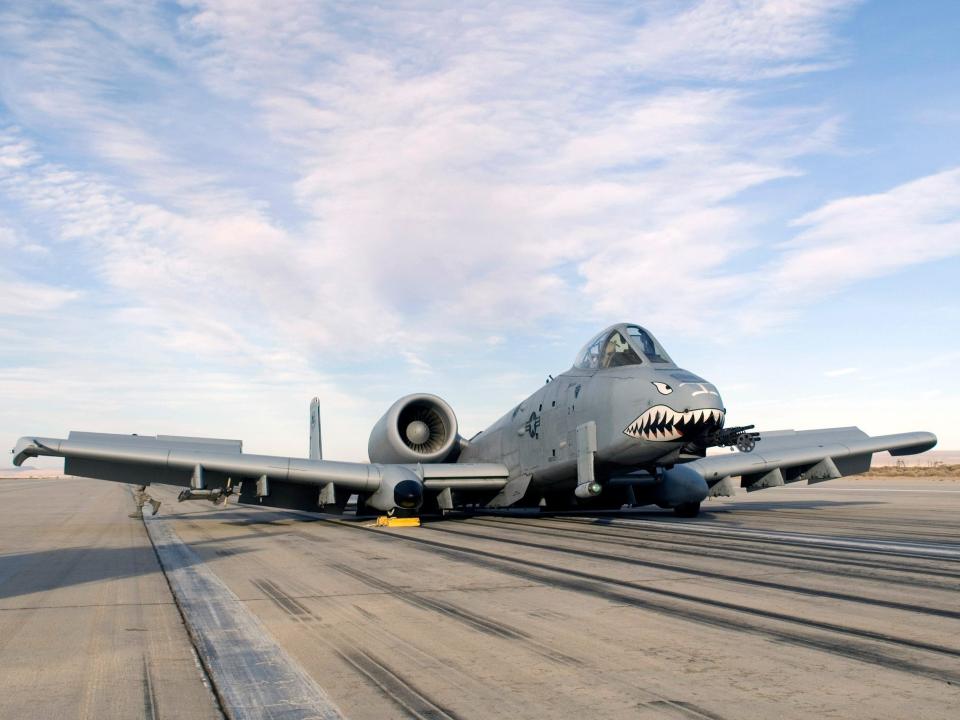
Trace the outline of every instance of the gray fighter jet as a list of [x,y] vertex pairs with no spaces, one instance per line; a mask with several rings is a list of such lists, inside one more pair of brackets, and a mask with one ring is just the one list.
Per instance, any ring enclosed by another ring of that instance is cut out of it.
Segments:
[[[456,416],[446,401],[431,394],[407,395],[392,405],[373,428],[368,445],[370,464],[322,460],[319,403],[315,398],[310,408],[310,451],[308,459],[243,454],[241,440],[71,432],[66,440],[31,436],[19,439],[14,451],[14,465],[39,455],[64,457],[66,474],[144,485],[162,483],[184,486],[181,498],[220,501],[237,492],[239,502],[306,511],[342,512],[351,496],[357,495],[357,514],[409,515],[489,508],[608,509],[647,505],[671,508],[682,517],[695,517],[707,496],[733,494],[733,477],[749,491],[805,480],[812,483],[868,471],[874,452],[908,455],[928,450],[938,442],[932,433],[918,432],[872,437],[854,427],[802,431],[754,432],[752,427],[724,428],[726,410],[715,385],[676,365],[653,335],[639,325],[623,322],[598,333],[577,355],[574,366],[544,385],[484,431],[467,440],[459,434]],[[730,448],[710,455],[709,448]]]

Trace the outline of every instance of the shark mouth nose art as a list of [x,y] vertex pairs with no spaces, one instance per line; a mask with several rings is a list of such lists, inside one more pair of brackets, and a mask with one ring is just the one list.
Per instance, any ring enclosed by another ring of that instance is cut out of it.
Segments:
[[725,415],[724,410],[713,408],[705,408],[682,412],[678,412],[664,405],[657,405],[650,408],[637,418],[624,430],[624,434],[639,439],[654,441],[673,441],[698,435],[706,431],[718,429],[723,426]]

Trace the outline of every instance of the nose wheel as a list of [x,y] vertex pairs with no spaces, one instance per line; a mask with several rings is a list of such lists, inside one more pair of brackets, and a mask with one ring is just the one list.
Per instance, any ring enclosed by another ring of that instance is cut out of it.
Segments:
[[753,434],[742,434],[737,437],[736,442],[736,446],[739,451],[746,453],[752,452],[756,445],[756,440],[753,436]]

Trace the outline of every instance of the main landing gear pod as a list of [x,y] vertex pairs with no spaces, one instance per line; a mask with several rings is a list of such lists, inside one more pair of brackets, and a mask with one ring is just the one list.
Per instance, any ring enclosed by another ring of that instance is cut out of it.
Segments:
[[675,513],[681,517],[694,517],[699,513],[700,503],[709,495],[709,488],[704,478],[693,469],[682,465],[677,465],[672,468],[663,472],[659,481],[656,497],[656,505],[665,508],[673,508]]
[[381,477],[379,489],[364,500],[366,505],[391,515],[398,511],[415,512],[419,510],[423,502],[423,483],[420,477],[410,469],[402,466],[383,465],[378,467]]

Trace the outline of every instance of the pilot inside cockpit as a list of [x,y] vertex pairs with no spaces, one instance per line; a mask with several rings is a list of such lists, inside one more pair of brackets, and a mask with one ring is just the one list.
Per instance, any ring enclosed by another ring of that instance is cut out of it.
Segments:
[[611,333],[605,346],[600,366],[602,368],[609,368],[627,365],[636,365],[641,363],[640,359],[618,330]]

